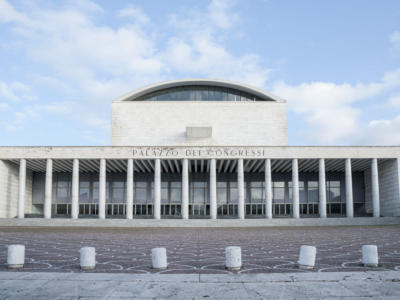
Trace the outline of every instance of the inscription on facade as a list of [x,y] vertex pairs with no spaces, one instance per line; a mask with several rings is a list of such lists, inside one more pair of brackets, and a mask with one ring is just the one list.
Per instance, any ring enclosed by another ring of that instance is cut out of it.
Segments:
[[247,148],[241,147],[195,147],[149,147],[135,147],[132,151],[134,158],[231,158],[248,157],[255,158],[260,157],[260,158],[265,156],[265,149],[263,148],[251,147]]

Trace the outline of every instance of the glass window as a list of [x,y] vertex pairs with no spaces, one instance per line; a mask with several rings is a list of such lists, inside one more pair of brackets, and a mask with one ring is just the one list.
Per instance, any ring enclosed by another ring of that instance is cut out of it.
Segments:
[[319,201],[319,185],[318,181],[308,181],[308,202],[311,203],[318,203]]
[[188,90],[184,90],[183,93],[183,100],[187,101],[190,100],[190,91]]
[[259,99],[253,95],[247,93],[243,93],[237,90],[233,89],[220,87],[210,86],[186,86],[184,87],[177,87],[171,88],[156,92],[144,96],[139,100],[150,101],[171,101],[180,100],[203,101],[254,101]]
[[264,191],[264,182],[262,181],[252,181],[254,182],[250,182],[250,202],[253,203],[263,203]]
[[273,202],[276,203],[284,203],[285,201],[285,182],[283,181],[276,181],[278,182],[273,182]]
[[337,202],[335,203],[341,202],[340,182],[341,181],[327,181],[327,201],[330,202]]
[[135,199],[135,203],[146,203],[147,201],[147,187],[148,183],[145,181],[135,181],[134,183],[135,187],[135,191],[134,195]]
[[209,89],[208,94],[208,100],[210,101],[215,100],[215,96],[214,91],[215,90]]
[[217,203],[220,204],[226,204],[227,202],[227,198],[228,192],[227,194],[228,183],[226,182],[217,182]]
[[189,100],[192,101],[196,100],[196,91],[194,90],[189,90]]
[[58,181],[57,184],[57,197],[64,198],[68,197],[69,195],[69,182],[67,181]]
[[161,203],[165,203],[164,204],[169,202],[168,199],[168,182],[161,182]]
[[201,89],[201,100],[206,101],[208,100],[208,91],[207,89],[203,89],[202,91]]
[[125,182],[123,181],[113,181],[111,187],[112,185],[112,203],[122,203],[124,202],[125,186]]
[[205,182],[199,181],[195,181],[191,183],[192,190],[191,197],[191,202],[194,203],[198,204],[202,204],[206,203],[207,199],[207,183]]
[[181,187],[182,189],[181,182],[179,181],[175,182],[171,182],[170,185],[171,189],[170,190],[170,203],[181,203]]
[[235,181],[229,183],[229,193],[230,193],[229,197],[230,203],[238,203],[238,191],[237,182]]
[[222,100],[222,92],[220,90],[216,90],[214,93],[215,100],[220,101]]
[[83,203],[88,203],[90,199],[90,182],[88,181],[81,181],[79,187],[79,201]]

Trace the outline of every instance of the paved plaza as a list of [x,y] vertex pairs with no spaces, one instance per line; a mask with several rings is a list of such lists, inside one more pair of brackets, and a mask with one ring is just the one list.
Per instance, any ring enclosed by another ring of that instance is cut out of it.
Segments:
[[87,299],[228,299],[349,299],[379,299],[398,300],[400,296],[400,283],[397,271],[385,271],[373,272],[343,272],[258,274],[150,274],[60,273],[0,272],[0,299],[17,299],[42,300],[47,299],[78,300]]
[[[89,272],[106,273],[130,273],[143,274],[147,273],[180,274],[223,274],[232,273],[224,269],[225,259],[225,247],[234,245],[242,248],[243,269],[238,273],[269,273],[366,271],[373,270],[361,266],[361,245],[374,244],[378,246],[380,266],[373,271],[400,270],[400,226],[370,226],[354,227],[264,228],[241,229],[231,228],[174,228],[152,229],[22,229],[5,228],[0,229],[0,264],[0,272],[81,272],[79,268],[79,249],[83,246],[92,246],[96,248],[97,269]],[[11,271],[7,269],[6,262],[7,244],[24,244],[26,248],[26,262],[23,271]],[[317,257],[315,270],[307,271],[298,269],[297,263],[300,246],[305,244],[317,246]],[[155,247],[167,247],[168,270],[160,271],[151,269],[151,250]]]

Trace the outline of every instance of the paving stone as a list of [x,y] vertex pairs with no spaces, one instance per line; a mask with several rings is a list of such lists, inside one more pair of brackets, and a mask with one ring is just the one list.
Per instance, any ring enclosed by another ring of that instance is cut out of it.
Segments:
[[[400,270],[400,226],[392,225],[388,226],[280,228],[174,228],[130,229],[27,229],[0,228],[0,267],[0,279],[2,271],[19,273],[30,272],[71,272],[80,274],[95,273],[164,274],[245,274],[268,273],[298,273],[366,271]],[[24,269],[17,272],[8,270],[6,264],[6,249],[8,244],[24,244],[26,248],[26,261]],[[312,245],[317,247],[316,267],[312,270],[300,270],[297,265],[300,245]],[[225,269],[225,247],[233,245],[241,246],[243,267],[239,272],[231,272]],[[374,244],[378,246],[380,266],[376,268],[366,268],[361,265],[361,246],[365,244]],[[79,267],[79,249],[83,246],[92,246],[96,248],[96,270],[82,272]],[[151,268],[151,259],[150,250],[155,247],[166,247],[169,265],[167,270],[155,270]]]

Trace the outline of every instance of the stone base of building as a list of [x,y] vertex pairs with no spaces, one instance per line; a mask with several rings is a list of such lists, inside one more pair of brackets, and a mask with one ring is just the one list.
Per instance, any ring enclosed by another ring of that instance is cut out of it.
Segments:
[[153,228],[172,227],[183,228],[181,227],[191,228],[195,227],[202,228],[246,227],[244,228],[255,227],[309,227],[332,226],[361,226],[400,225],[400,217],[383,217],[379,218],[369,217],[357,217],[355,218],[328,218],[324,219],[318,218],[305,218],[301,219],[284,218],[268,220],[269,219],[247,219],[243,220],[235,219],[219,219],[215,220],[207,219],[192,219],[188,220],[176,219],[163,219],[159,220],[149,219],[134,219],[130,220],[122,219],[107,219],[103,220],[95,219],[51,219],[33,218],[19,219],[15,218],[11,219],[0,219],[0,229],[3,228]]

